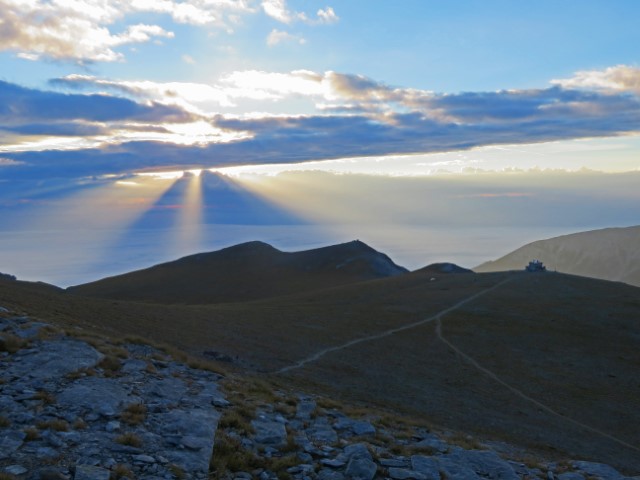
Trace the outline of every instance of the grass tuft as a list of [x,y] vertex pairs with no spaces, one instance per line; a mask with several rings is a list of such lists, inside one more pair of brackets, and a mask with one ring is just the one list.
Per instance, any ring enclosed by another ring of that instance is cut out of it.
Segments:
[[40,438],[40,434],[38,429],[34,427],[28,427],[23,430],[25,434],[25,441],[34,441]]
[[132,425],[137,425],[143,422],[146,418],[147,412],[147,408],[145,404],[141,403],[132,403],[125,407],[125,408],[120,415],[121,420],[125,423]]
[[72,425],[73,429],[76,430],[81,430],[85,429],[89,426],[88,425],[82,418],[78,417],[74,421]]
[[135,479],[135,475],[129,468],[129,467],[123,464],[116,464],[111,468],[111,472],[110,479],[113,480],[117,480],[123,478]]
[[34,399],[42,401],[43,404],[48,405],[55,403],[55,396],[49,392],[48,392],[44,390],[40,390],[35,394]]
[[48,429],[59,432],[65,432],[69,430],[69,424],[64,420],[58,419],[53,420],[41,421],[36,424],[38,429],[42,430],[46,430]]
[[106,355],[103,359],[98,365],[98,367],[104,370],[105,376],[115,376],[120,370],[122,366],[121,361],[114,355]]
[[134,447],[139,448],[142,446],[142,441],[139,436],[131,432],[129,432],[118,436],[115,438],[115,442],[120,444]]
[[26,346],[28,343],[19,337],[13,334],[9,333],[4,333],[0,335],[0,351],[11,353],[15,353]]

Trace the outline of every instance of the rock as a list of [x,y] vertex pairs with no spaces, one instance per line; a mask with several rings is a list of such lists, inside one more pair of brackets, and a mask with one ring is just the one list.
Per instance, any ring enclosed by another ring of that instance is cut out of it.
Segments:
[[440,478],[438,463],[434,458],[421,455],[412,455],[411,458],[411,466],[413,470],[418,472],[423,475],[425,479],[432,480],[439,480]]
[[345,479],[345,475],[340,472],[333,470],[327,469],[323,469],[318,473],[317,478],[319,480],[343,480]]
[[384,459],[379,459],[379,463],[381,466],[389,468],[390,467],[401,468],[405,468],[407,465],[405,461],[400,459],[392,458],[382,458]]
[[359,443],[353,444],[346,446],[344,450],[344,455],[349,459],[357,457],[369,458],[367,459],[372,460],[371,454],[367,447],[364,443]]
[[0,459],[9,458],[11,455],[13,453],[21,447],[24,439],[26,435],[21,431],[10,431],[0,438]]
[[28,469],[20,465],[11,465],[4,468],[5,472],[11,475],[17,476],[22,475],[28,472]]
[[76,465],[76,469],[74,477],[74,480],[109,480],[110,476],[110,471],[100,467],[85,465]]
[[120,430],[121,426],[120,422],[113,420],[115,421],[110,421],[106,424],[105,429],[105,431],[110,432],[114,432]]
[[36,457],[39,459],[45,459],[47,460],[54,459],[59,456],[59,452],[55,449],[50,447],[39,447],[36,451]]
[[200,450],[207,447],[208,443],[207,439],[191,436],[183,437],[181,442],[184,447],[191,450]]
[[402,468],[391,467],[389,470],[389,475],[392,479],[397,480],[405,480],[409,479],[422,480],[426,480],[428,477],[422,473],[412,470]]
[[435,457],[438,464],[438,470],[442,472],[447,480],[472,480],[481,479],[471,468],[464,464],[460,464],[455,460],[447,456]]
[[340,468],[346,465],[346,462],[342,460],[338,459],[321,459],[320,462],[322,465],[327,466],[333,468]]
[[42,434],[42,438],[48,442],[51,447],[59,448],[63,446],[64,444],[63,440],[56,434],[53,432],[49,430],[47,430]]
[[588,475],[598,477],[603,480],[622,480],[626,478],[612,467],[606,464],[584,461],[575,461],[573,464],[574,468],[586,473]]
[[417,447],[422,448],[429,448],[436,452],[444,453],[449,450],[449,445],[441,440],[435,436],[428,436],[413,444]]
[[301,397],[297,405],[296,410],[296,418],[303,420],[307,420],[311,419],[311,416],[317,407],[316,402],[312,399],[308,397]]
[[49,379],[63,376],[81,369],[94,367],[104,356],[88,344],[75,340],[65,338],[60,340],[43,342],[37,350],[29,350],[26,355],[18,356],[20,360],[13,363],[7,370],[7,374],[19,377],[27,377],[37,379]]
[[371,459],[364,456],[358,456],[356,455],[350,460],[345,471],[345,476],[350,479],[357,480],[372,480],[377,472],[377,466]]
[[144,463],[149,464],[156,463],[156,460],[151,456],[144,454],[138,454],[140,455],[135,455],[132,457],[134,462]]
[[564,472],[566,473],[559,474],[557,477],[558,480],[584,480],[585,477],[579,473],[575,472]]
[[121,372],[126,374],[131,373],[136,373],[145,370],[147,366],[147,362],[143,360],[133,359],[128,359],[123,362],[121,369]]
[[351,429],[354,434],[359,436],[364,435],[375,435],[376,431],[375,427],[371,423],[367,421],[357,421],[353,423]]
[[312,427],[308,428],[306,432],[311,441],[322,444],[332,444],[338,441],[338,436],[334,429],[327,423],[317,422]]
[[131,389],[124,386],[116,378],[88,377],[78,379],[75,383],[58,395],[58,403],[63,406],[76,410],[87,410],[106,417],[112,417],[116,415],[125,404],[135,403],[139,403],[139,398],[130,395]]
[[453,452],[445,456],[462,466],[466,466],[481,477],[488,477],[493,479],[508,480],[519,480],[520,477],[516,474],[511,465],[500,457],[495,452],[487,450],[465,450],[461,448],[456,448]]
[[215,406],[221,408],[226,408],[232,405],[231,404],[231,403],[225,399],[221,397],[216,397],[210,402]]
[[41,480],[69,480],[69,477],[65,475],[59,470],[56,468],[50,467],[41,469],[38,473],[38,478]]
[[264,445],[283,446],[287,444],[287,434],[285,425],[279,422],[265,418],[259,418],[252,421],[251,424],[255,430],[256,434],[254,440],[256,443]]

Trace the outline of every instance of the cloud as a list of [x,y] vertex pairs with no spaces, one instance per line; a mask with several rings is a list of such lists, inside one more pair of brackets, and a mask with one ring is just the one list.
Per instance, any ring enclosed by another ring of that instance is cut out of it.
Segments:
[[6,167],[20,165],[24,163],[12,159],[0,157],[0,167]]
[[273,29],[268,36],[266,42],[268,46],[272,47],[284,42],[298,43],[300,45],[306,44],[306,40],[302,37],[288,33],[288,32]]
[[148,13],[162,13],[170,15],[175,22],[203,26],[227,27],[233,23],[233,14],[254,12],[245,1],[218,0],[187,0],[180,2],[169,0],[135,0],[131,1],[117,0],[76,0],[71,2],[62,0],[35,0],[26,2],[21,0],[0,0],[0,17],[2,21],[0,31],[0,51],[14,51],[23,58],[34,60],[45,58],[83,62],[110,62],[122,60],[123,56],[116,48],[133,43],[142,43],[158,37],[172,38],[174,34],[157,25],[141,24],[128,25],[119,33],[112,30],[113,25],[123,23],[129,15]]
[[181,57],[184,62],[190,65],[194,65],[197,63],[193,57],[187,54],[185,54]]
[[320,9],[317,11],[318,23],[330,24],[338,22],[339,18],[332,7],[327,7],[324,9]]
[[0,32],[0,50],[16,51],[23,58],[34,60],[46,57],[59,60],[100,61],[110,62],[122,60],[122,54],[115,51],[115,48],[128,44],[146,42],[155,37],[171,38],[174,34],[156,25],[137,24],[128,26],[124,31],[117,33],[110,31],[108,26],[120,19],[128,9],[126,3],[117,1],[97,2],[88,0],[72,2],[55,1],[51,2],[38,1],[26,2],[15,0],[0,0],[0,17],[2,21]]
[[0,81],[0,124],[4,126],[18,125],[34,121],[62,121],[75,120],[100,122],[117,121],[125,121],[157,123],[167,122],[174,123],[189,122],[194,120],[194,116],[180,108],[155,103],[143,104],[119,97],[94,94],[90,95],[68,94],[26,88],[6,82]]
[[601,70],[579,71],[572,77],[568,79],[554,79],[551,83],[567,89],[595,89],[616,92],[628,92],[640,94],[640,68],[623,65],[618,65]]
[[[443,152],[482,146],[528,144],[571,139],[608,137],[640,133],[640,97],[628,91],[573,89],[558,86],[536,89],[442,94],[421,90],[391,86],[360,75],[301,70],[285,73],[254,71],[235,72],[221,78],[214,84],[161,83],[109,80],[77,75],[54,80],[54,86],[81,87],[113,94],[66,94],[29,89],[6,83],[0,83],[1,156],[26,163],[11,169],[12,174],[50,174],[63,167],[71,174],[124,173],[143,168],[202,167],[272,163],[289,163],[338,158]],[[222,106],[244,101],[287,104],[293,98],[308,100],[311,108],[306,116],[284,112],[240,115],[220,112]],[[30,143],[34,135],[50,135],[49,142]],[[26,172],[33,161],[41,168]],[[68,150],[61,157],[52,150]],[[50,156],[40,151],[49,148]]]
[[311,18],[303,12],[297,12],[289,10],[286,0],[262,0],[261,5],[263,10],[267,15],[280,22],[288,25],[296,21],[300,21],[309,24],[330,24],[338,22],[339,18],[332,7],[327,7],[323,9],[319,9],[316,14],[316,18]]
[[177,105],[194,112],[200,110],[199,105],[205,103],[214,103],[220,106],[233,106],[232,100],[226,91],[221,87],[189,82],[172,82],[128,81],[104,79],[88,75],[73,74],[64,77],[51,80],[50,84],[57,87],[65,87],[75,89],[99,89],[121,94],[137,99],[149,100],[169,105]]
[[285,0],[263,0],[261,5],[265,13],[269,16],[282,23],[289,24],[296,18],[307,18],[304,14],[290,12],[287,8]]

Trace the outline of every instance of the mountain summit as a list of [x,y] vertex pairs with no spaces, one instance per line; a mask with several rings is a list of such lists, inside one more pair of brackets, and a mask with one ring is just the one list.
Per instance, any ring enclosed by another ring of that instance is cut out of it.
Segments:
[[541,240],[528,244],[494,261],[486,262],[474,268],[475,272],[485,272],[515,270],[522,270],[529,261],[537,259],[545,263],[548,269],[571,274],[613,281],[620,281],[636,286],[640,286],[640,226],[621,228],[609,228],[583,232]]
[[69,288],[69,292],[79,295],[157,303],[207,304],[253,300],[333,287],[346,284],[398,275],[408,272],[405,268],[398,266],[386,255],[357,240],[347,243],[299,252],[283,252],[264,242],[254,241],[233,246],[214,252],[196,254],[145,269]]

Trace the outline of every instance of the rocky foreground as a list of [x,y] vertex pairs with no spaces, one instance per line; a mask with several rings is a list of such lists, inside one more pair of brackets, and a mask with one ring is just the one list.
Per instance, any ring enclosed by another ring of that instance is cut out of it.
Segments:
[[230,377],[178,361],[155,347],[131,341],[113,343],[68,335],[51,326],[0,308],[0,473],[0,479],[84,480],[131,479],[197,479],[210,478],[271,480],[279,478],[331,480],[388,478],[395,479],[544,479],[575,480],[592,479],[619,480],[627,478],[608,465],[581,461],[546,462],[505,445],[480,443],[470,437],[447,433],[436,434],[428,428],[365,409],[353,410],[322,398],[270,388],[265,384]]

